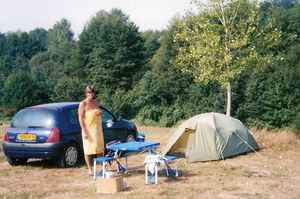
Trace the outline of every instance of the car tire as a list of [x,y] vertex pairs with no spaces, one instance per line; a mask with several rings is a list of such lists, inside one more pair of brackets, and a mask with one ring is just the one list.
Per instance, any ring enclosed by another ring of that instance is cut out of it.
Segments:
[[26,158],[18,158],[10,157],[6,157],[8,163],[12,166],[24,165],[26,164],[28,159]]
[[71,144],[64,148],[63,153],[58,159],[57,162],[58,167],[62,168],[73,167],[77,165],[78,164],[80,155],[78,146],[75,144]]

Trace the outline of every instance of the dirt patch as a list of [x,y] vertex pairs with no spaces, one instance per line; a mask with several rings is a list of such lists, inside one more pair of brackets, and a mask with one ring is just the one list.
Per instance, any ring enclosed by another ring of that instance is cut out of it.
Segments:
[[[93,179],[88,177],[86,168],[83,166],[76,168],[62,169],[58,169],[46,162],[37,160],[29,162],[26,166],[11,167],[5,160],[3,155],[0,151],[0,198],[47,198],[51,199],[62,198],[145,198],[212,198],[221,199],[225,198],[236,199],[285,198],[292,199],[296,199],[300,198],[300,145],[298,137],[288,132],[271,132],[263,130],[264,131],[254,131],[254,135],[262,149],[255,153],[250,153],[221,161],[200,162],[190,164],[184,159],[178,159],[171,165],[180,169],[182,176],[176,179],[168,178],[164,176],[159,176],[159,185],[144,185],[144,168],[143,166],[144,154],[130,156],[128,161],[129,165],[129,174],[124,177],[129,187],[126,191],[115,194],[99,194],[95,193],[95,187]],[[165,146],[171,136],[174,129],[142,126],[138,128],[146,134],[146,140],[153,140],[161,142],[160,150]]]

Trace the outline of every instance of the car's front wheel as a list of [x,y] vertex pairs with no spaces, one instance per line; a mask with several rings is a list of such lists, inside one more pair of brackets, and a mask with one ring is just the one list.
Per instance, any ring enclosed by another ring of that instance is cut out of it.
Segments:
[[10,157],[6,157],[8,163],[12,166],[22,165],[26,164],[28,159],[26,158],[18,158]]
[[71,144],[66,147],[61,155],[58,159],[57,163],[60,168],[72,167],[76,166],[79,161],[79,150],[76,144]]

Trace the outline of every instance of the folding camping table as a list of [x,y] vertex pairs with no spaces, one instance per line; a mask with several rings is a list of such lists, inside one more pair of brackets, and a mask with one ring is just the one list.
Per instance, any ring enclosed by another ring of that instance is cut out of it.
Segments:
[[104,178],[105,169],[105,166],[108,161],[116,160],[122,157],[126,158],[125,159],[125,172],[129,171],[128,170],[128,156],[133,154],[137,154],[144,151],[148,151],[150,153],[154,151],[160,144],[159,142],[128,142],[124,143],[119,143],[113,144],[107,147],[108,150],[112,150],[114,152],[114,156],[109,158],[105,157],[94,158],[94,180],[96,177],[96,164],[98,163],[102,163],[102,169],[103,167],[102,173]]
[[160,144],[159,142],[127,142],[125,143],[121,143],[113,144],[107,147],[107,149],[114,151],[115,155],[115,158],[119,158],[123,155],[125,158],[125,171],[129,170],[128,169],[128,156],[132,154],[136,154],[144,151],[148,151],[150,153],[157,148]]

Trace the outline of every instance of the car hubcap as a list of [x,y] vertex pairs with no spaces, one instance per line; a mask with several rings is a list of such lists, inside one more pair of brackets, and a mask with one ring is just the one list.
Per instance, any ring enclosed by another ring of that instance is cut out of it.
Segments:
[[75,163],[76,165],[78,154],[76,147],[72,146],[70,148],[69,146],[67,150],[66,151],[65,156],[66,164],[70,166],[73,166]]

